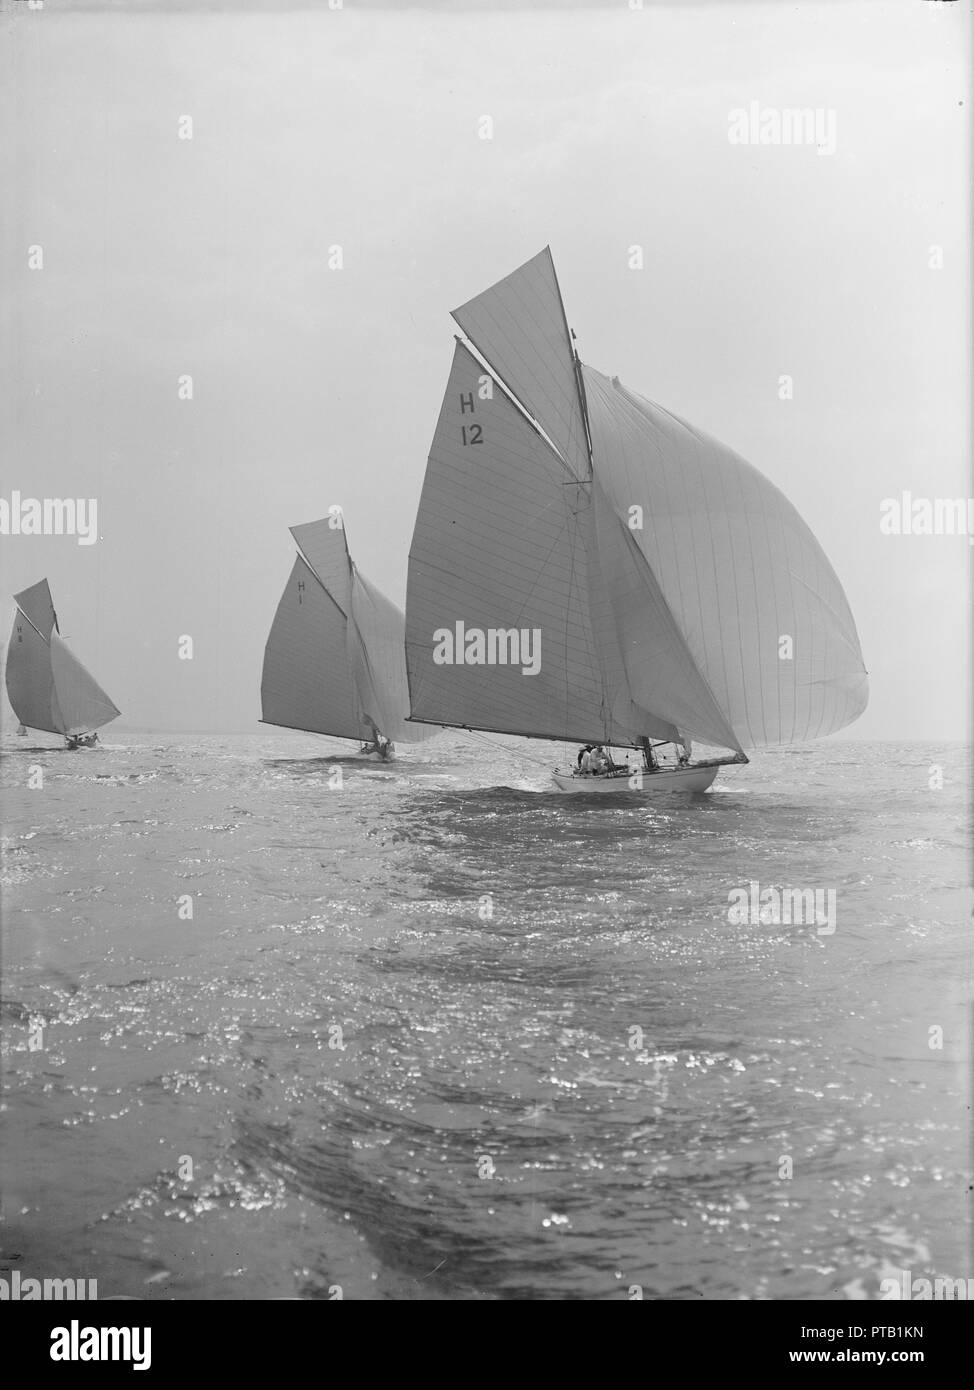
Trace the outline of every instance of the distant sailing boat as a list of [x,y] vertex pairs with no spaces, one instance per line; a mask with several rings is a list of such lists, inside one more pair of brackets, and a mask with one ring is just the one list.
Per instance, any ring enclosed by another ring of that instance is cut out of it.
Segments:
[[[550,251],[545,250],[452,314],[479,356],[459,339],[429,458],[409,559],[406,647],[413,718],[466,728],[643,751],[643,767],[596,775],[554,770],[555,783],[562,791],[703,791],[724,763],[748,762],[744,748],[801,741],[831,733],[857,718],[867,703],[867,680],[854,621],[840,584],[811,531],[777,488],[727,446],[579,361],[570,336]],[[719,756],[691,762],[693,740],[719,751]],[[664,765],[657,748],[674,745]]]
[[120,715],[119,710],[65,643],[60,634],[48,581],[44,579],[14,596],[17,607],[6,663],[6,688],[12,706],[21,723],[18,733],[25,732],[27,727],[64,735],[68,748],[93,747],[97,742],[97,730]]
[[261,688],[263,723],[361,741],[361,750],[387,760],[394,755],[394,740],[420,742],[437,730],[406,722],[409,707],[404,648],[404,615],[366,580],[352,562],[340,518],[332,517],[289,529],[300,551],[279,604],[265,648]]

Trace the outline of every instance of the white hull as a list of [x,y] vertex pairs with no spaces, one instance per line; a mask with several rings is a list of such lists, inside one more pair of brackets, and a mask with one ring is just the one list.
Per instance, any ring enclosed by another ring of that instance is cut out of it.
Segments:
[[667,793],[694,793],[706,791],[713,782],[719,769],[718,765],[711,765],[663,770],[643,774],[641,788],[631,786],[629,778],[598,775],[581,775],[553,772],[553,781],[562,792],[581,795],[606,794],[651,797]]

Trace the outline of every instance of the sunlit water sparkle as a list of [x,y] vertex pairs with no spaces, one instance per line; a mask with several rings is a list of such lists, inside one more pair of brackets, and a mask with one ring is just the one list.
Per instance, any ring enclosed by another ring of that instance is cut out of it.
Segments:
[[[300,735],[138,737],[108,730],[104,750],[66,754],[45,739],[3,736],[3,1058],[5,1089],[3,1266],[36,1276],[97,1278],[99,1293],[151,1298],[330,1297],[396,1299],[622,1299],[638,1284],[647,1299],[874,1298],[887,1271],[971,1276],[967,1226],[972,969],[966,848],[969,751],[959,745],[834,744],[765,753],[721,775],[712,794],[657,803],[566,797],[550,790],[546,769],[565,749],[443,733],[390,766],[344,757],[350,746]],[[728,893],[746,883],[837,890],[837,927],[729,924]],[[44,768],[44,789],[26,789],[28,765]],[[328,786],[337,756],[344,764],[342,791]],[[931,765],[944,768],[945,787],[930,789]],[[930,1048],[930,1028],[944,1028],[943,1048]],[[194,917],[182,919],[178,899],[189,894]]]

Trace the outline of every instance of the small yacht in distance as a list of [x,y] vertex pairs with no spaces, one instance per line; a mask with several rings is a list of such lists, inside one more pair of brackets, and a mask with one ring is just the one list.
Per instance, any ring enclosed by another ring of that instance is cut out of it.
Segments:
[[339,514],[289,529],[300,550],[281,598],[265,648],[261,687],[262,723],[359,741],[360,752],[389,762],[395,755],[395,741],[419,742],[434,735],[436,728],[406,722],[409,706],[405,663],[403,614],[362,576],[349,555],[343,521]]
[[64,735],[68,749],[95,747],[98,742],[97,730],[119,716],[120,712],[61,637],[48,581],[44,579],[14,596],[17,607],[6,662],[6,686],[11,705],[20,722],[18,734],[25,735],[28,728]]

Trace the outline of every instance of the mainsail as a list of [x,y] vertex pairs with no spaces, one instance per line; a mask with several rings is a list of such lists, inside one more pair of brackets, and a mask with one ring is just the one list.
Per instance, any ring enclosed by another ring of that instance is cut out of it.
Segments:
[[[570,469],[464,347],[458,343],[430,457],[410,554],[406,644],[413,715],[419,719],[552,737],[583,736],[612,716],[604,706],[600,661],[590,615],[585,544],[587,498]],[[486,680],[482,666],[438,664],[433,658],[436,632],[454,628],[459,619],[474,629],[542,628],[543,662],[538,676],[523,676],[519,665],[493,665]]]
[[261,688],[262,722],[344,738],[371,740],[376,729],[390,741],[422,741],[437,731],[406,720],[409,705],[404,652],[404,618],[402,612],[361,576],[349,555],[342,519],[335,516],[289,529],[300,550],[280,601],[265,648]]
[[93,732],[117,717],[121,713],[61,637],[48,583],[46,579],[15,595],[17,610],[7,654],[6,686],[11,705],[23,725],[40,730],[72,736]]
[[[689,741],[735,750],[822,736],[852,722],[867,704],[867,680],[854,622],[841,586],[814,536],[781,492],[731,449],[579,362],[574,353],[548,248],[453,314],[484,362],[458,342],[432,446],[409,558],[405,645],[413,718],[535,737],[636,745],[644,738]],[[511,659],[511,636],[536,636],[541,655],[536,670]]]

